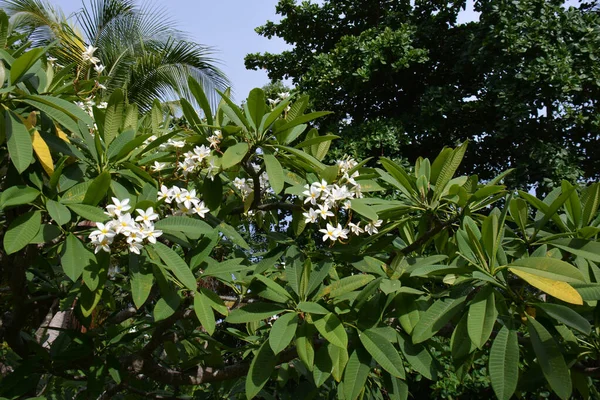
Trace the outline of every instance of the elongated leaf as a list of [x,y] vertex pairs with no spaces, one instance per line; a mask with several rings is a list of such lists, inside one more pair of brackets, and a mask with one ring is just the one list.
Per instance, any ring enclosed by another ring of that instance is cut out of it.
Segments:
[[[265,94],[263,90],[259,88],[254,88],[256,89],[252,89],[247,99],[245,106],[247,113],[247,120],[253,122],[254,128],[258,131],[263,117],[266,111],[266,101]],[[257,132],[258,134],[263,133],[261,132]]]
[[202,325],[209,335],[211,335],[215,332],[216,324],[214,313],[210,305],[210,303],[207,299],[202,293],[196,292],[194,296],[194,310],[198,319]]
[[284,174],[283,169],[281,165],[275,156],[270,154],[264,154],[263,157],[265,163],[266,169],[267,174],[272,188],[275,194],[279,194],[283,190],[284,186]]
[[469,306],[468,319],[468,334],[475,346],[481,349],[489,338],[495,324],[498,313],[495,304],[494,289],[488,285],[479,291]]
[[331,112],[313,112],[311,113],[302,115],[287,123],[276,128],[274,133],[279,133],[296,126],[313,120],[323,116],[331,114]]
[[247,399],[251,399],[257,395],[268,380],[275,367],[277,360],[268,343],[266,341],[260,348],[251,363],[246,380],[245,387]]
[[313,377],[316,387],[322,386],[325,382],[331,375],[333,368],[333,361],[329,351],[329,346],[336,347],[330,344],[329,344],[320,347],[315,355],[315,359],[313,373]]
[[596,241],[585,240],[581,239],[557,239],[548,243],[554,246],[577,256],[596,262],[600,262],[600,243]]
[[76,119],[75,121],[72,117],[58,109],[47,104],[42,102],[30,99],[20,99],[19,101],[30,105],[34,107],[39,110],[71,132],[79,132],[79,128]]
[[431,355],[423,345],[413,345],[407,336],[406,338],[403,334],[397,333],[397,341],[401,351],[405,358],[414,370],[428,379],[433,380],[437,380],[437,371],[433,357]]
[[151,245],[151,246],[164,262],[169,270],[174,273],[178,280],[186,286],[189,290],[196,291],[197,286],[196,279],[188,266],[185,262],[177,253],[165,245],[159,242]]
[[116,138],[122,125],[123,120],[124,100],[123,92],[119,89],[115,89],[109,99],[104,121],[103,137],[106,145],[110,145],[112,141]]
[[83,243],[72,234],[68,233],[61,256],[61,264],[66,275],[74,282],[80,277],[85,267],[89,266],[93,262],[95,262],[95,257],[90,251],[86,249]]
[[556,298],[572,304],[583,305],[583,300],[580,294],[568,283],[563,281],[559,281],[533,274],[522,269],[513,268],[509,268],[510,271],[533,286]]
[[26,73],[45,53],[47,49],[39,47],[28,51],[19,57],[15,59],[11,66],[10,79],[11,85],[16,85]]
[[188,76],[188,85],[192,94],[203,111],[208,124],[209,125],[213,125],[213,118],[212,113],[208,99],[206,96],[202,87],[192,76]]
[[368,206],[363,199],[351,199],[351,209],[355,211],[365,217],[370,221],[376,221],[379,219],[378,214],[374,211],[372,207]]
[[67,207],[83,218],[89,221],[98,222],[104,222],[110,218],[99,208],[94,206],[83,204],[67,204]]
[[41,226],[41,211],[31,211],[18,216],[12,221],[5,233],[3,240],[3,244],[7,255],[12,254],[24,248],[37,234]]
[[241,162],[248,152],[249,148],[248,144],[244,142],[240,142],[228,148],[223,155],[222,162],[222,168],[227,169]]
[[282,351],[289,345],[293,338],[298,324],[298,315],[294,313],[287,313],[280,316],[275,322],[269,334],[269,344],[275,355]]
[[317,144],[324,142],[331,141],[336,139],[340,137],[336,135],[325,135],[323,136],[318,136],[308,139],[307,139],[300,143],[294,146],[295,148],[300,149]]
[[51,177],[54,172],[54,166],[52,157],[48,146],[37,131],[34,131],[32,135],[32,144],[34,153],[36,157],[37,157],[45,172]]
[[3,209],[12,206],[32,203],[32,202],[36,200],[40,194],[39,190],[28,186],[20,185],[18,186],[12,186],[3,191],[0,195],[0,209]]
[[396,348],[384,337],[372,330],[368,329],[359,333],[359,337],[361,342],[365,348],[380,365],[393,376],[400,378],[404,378],[405,374],[403,366],[403,362]]
[[515,269],[521,270],[532,274],[551,279],[560,281],[573,283],[578,282],[585,282],[585,278],[579,269],[572,265],[559,259],[547,257],[530,257],[528,258],[522,258],[514,261],[509,265]]
[[202,235],[212,234],[213,228],[205,222],[200,220],[182,216],[171,216],[155,222],[155,229],[158,229],[168,231],[181,232],[187,235],[191,235],[197,238]]
[[145,266],[140,264],[140,258],[137,254],[129,253],[129,270],[131,286],[132,296],[136,308],[141,308],[146,301],[150,293],[153,283],[153,276],[152,271]]
[[319,332],[326,340],[334,345],[341,347],[346,348],[348,344],[348,339],[347,334],[341,322],[332,312],[323,316],[313,317],[313,323]]
[[83,199],[83,203],[94,206],[101,202],[104,198],[110,187],[111,181],[111,175],[109,171],[104,171],[94,179],[86,190],[85,195]]
[[312,330],[310,325],[306,321],[298,326],[296,336],[296,348],[300,359],[304,364],[309,371],[312,371],[313,369],[315,358],[315,353],[312,340]]
[[543,303],[539,303],[535,306],[542,310],[551,317],[564,324],[571,327],[588,336],[591,334],[591,326],[587,319],[586,319],[577,312],[568,307],[559,304]]
[[63,225],[70,221],[71,217],[71,213],[67,207],[53,200],[46,200],[46,207],[51,218],[59,225]]
[[218,230],[231,240],[235,244],[245,249],[251,249],[247,243],[239,233],[232,227],[224,222],[222,222],[216,226],[217,231]]
[[227,316],[229,312],[227,307],[217,293],[216,293],[205,288],[201,287],[199,291],[204,297],[204,298],[213,309],[222,315]]
[[419,321],[412,331],[412,340],[414,344],[423,342],[431,337],[451,320],[457,312],[461,309],[467,296],[463,296],[456,299],[441,299],[432,304],[426,312],[421,317]]
[[595,217],[597,211],[600,204],[600,183],[597,182],[585,188],[582,193],[581,200],[583,210],[582,211],[582,226],[586,226],[590,224]]
[[570,374],[560,349],[554,339],[544,326],[529,316],[527,316],[527,325],[531,340],[532,345],[537,358],[537,361],[541,368],[544,375],[550,386],[561,399],[566,400],[571,396],[572,386]]
[[454,175],[463,159],[466,149],[468,142],[466,141],[455,149],[445,158],[444,162],[441,167],[439,174],[435,182],[435,193],[439,196],[444,190],[446,186],[450,181]]
[[286,310],[284,306],[278,304],[257,302],[255,303],[251,303],[241,308],[233,310],[226,319],[226,322],[234,324],[244,323],[258,321],[272,317]]
[[370,369],[371,358],[367,351],[358,346],[351,354],[345,369],[343,381],[343,388],[344,398],[347,400],[356,400],[360,395],[364,388]]
[[18,172],[21,173],[27,169],[33,160],[33,148],[31,136],[29,132],[19,117],[11,111],[6,110],[4,116],[6,139],[8,149],[11,160]]
[[277,295],[278,301],[284,303],[292,299],[291,295],[281,286],[273,280],[268,278],[261,275],[254,275],[254,279],[258,280]]
[[321,293],[322,296],[327,296],[328,294],[330,298],[334,298],[341,295],[355,290],[365,285],[374,279],[374,276],[365,274],[357,274],[359,275],[354,275],[343,278],[340,280],[336,281],[323,289]]
[[519,367],[519,351],[517,335],[516,331],[508,329],[506,326],[503,326],[494,340],[491,348],[488,366],[492,387],[499,400],[508,400],[512,397],[517,386]]
[[317,171],[317,172],[321,171],[325,169],[325,165],[320,162],[320,161],[313,157],[309,154],[305,152],[291,147],[278,145],[273,146],[277,148],[293,155],[297,157],[301,161],[307,164]]
[[326,309],[326,308],[317,303],[311,302],[300,302],[297,306],[300,311],[306,312],[311,314],[322,315],[328,314],[330,311]]
[[109,144],[106,154],[110,159],[114,159],[128,143],[132,141],[135,137],[135,131],[132,129],[128,129],[115,136],[114,140]]

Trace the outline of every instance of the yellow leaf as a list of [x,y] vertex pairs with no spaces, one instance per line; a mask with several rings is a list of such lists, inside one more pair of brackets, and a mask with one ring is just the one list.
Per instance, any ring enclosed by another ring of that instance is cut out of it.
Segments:
[[34,152],[47,174],[51,177],[54,172],[53,162],[49,147],[45,142],[40,135],[37,130],[34,130],[32,136],[32,143]]
[[536,275],[517,269],[509,268],[510,271],[533,286],[556,298],[571,304],[583,305],[583,300],[580,294],[568,283]]
[[60,129],[58,125],[55,124],[56,131],[59,138],[68,143],[70,143],[70,142],[69,138],[65,132]]

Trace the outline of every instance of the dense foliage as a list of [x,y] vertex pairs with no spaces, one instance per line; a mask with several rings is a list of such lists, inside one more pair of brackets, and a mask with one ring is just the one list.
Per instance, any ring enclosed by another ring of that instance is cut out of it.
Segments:
[[246,67],[254,69],[266,69],[271,79],[291,78],[301,91],[310,95],[316,109],[327,109],[335,112],[321,123],[322,130],[339,134],[343,138],[333,147],[360,158],[383,155],[394,158],[406,158],[413,162],[419,155],[434,158],[441,148],[472,140],[461,170],[489,180],[509,165],[516,169],[507,181],[514,186],[538,185],[544,194],[566,179],[573,182],[581,176],[596,180],[599,171],[598,124],[600,21],[596,2],[587,2],[578,9],[564,8],[562,0],[475,0],[475,10],[480,12],[478,21],[460,24],[456,18],[467,1],[331,0],[320,2],[281,0],[276,8],[282,19],[257,28],[258,33],[268,38],[278,36],[294,47],[279,54],[251,54],[246,57]]
[[10,398],[267,398],[403,399],[435,395],[441,398],[470,391],[475,398],[493,394],[500,399],[552,393],[565,400],[573,394],[597,399],[600,347],[600,215],[600,182],[576,187],[565,181],[542,199],[501,184],[513,172],[508,170],[487,181],[457,172],[470,143],[443,149],[434,159],[420,158],[408,169],[383,156],[371,167],[346,156],[333,163],[323,163],[336,136],[322,134],[310,125],[328,112],[305,113],[310,99],[283,92],[269,102],[262,89],[253,89],[241,108],[232,102],[227,90],[213,109],[200,84],[190,76],[188,84],[204,118],[184,99],[180,100],[186,124],[176,122],[157,102],[143,115],[116,89],[104,106],[92,101],[76,105],[90,94],[79,89],[96,81],[74,83],[70,69],[58,69],[47,60],[46,49],[17,44],[20,38],[7,35],[7,19],[0,20],[0,240],[0,397]]

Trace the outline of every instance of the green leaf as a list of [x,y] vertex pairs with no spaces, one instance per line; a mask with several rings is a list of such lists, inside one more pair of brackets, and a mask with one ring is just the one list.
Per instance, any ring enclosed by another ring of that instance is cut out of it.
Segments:
[[26,73],[45,53],[47,49],[42,47],[37,47],[39,48],[34,48],[15,59],[11,66],[10,79],[11,85],[16,85]]
[[329,314],[327,313],[331,312],[324,307],[317,303],[311,302],[300,302],[297,306],[298,310],[311,314],[322,315]]
[[479,291],[470,304],[468,314],[468,333],[474,345],[482,350],[484,344],[486,343],[490,336],[498,316],[498,312],[495,305],[494,291],[492,286],[487,285]]
[[582,209],[582,226],[586,226],[590,224],[595,217],[597,211],[600,204],[600,183],[597,182],[585,188],[582,192],[581,199]]
[[339,138],[339,136],[335,135],[326,135],[322,136],[318,136],[308,139],[307,139],[300,143],[294,146],[295,148],[300,149],[317,144],[324,142],[331,141]]
[[549,244],[566,251],[577,256],[587,259],[594,262],[600,262],[600,243],[596,241],[585,240],[581,239],[555,239],[557,240],[550,241]]
[[370,221],[377,221],[379,218],[377,213],[369,206],[365,203],[365,199],[351,199],[351,209],[355,211],[365,217]]
[[[257,131],[261,123],[263,117],[266,111],[266,101],[265,94],[263,90],[259,88],[253,88],[250,93],[245,104],[247,111],[247,119],[253,122],[255,128]],[[258,132],[256,133],[260,134],[263,132]]]
[[192,76],[188,76],[188,85],[192,94],[202,109],[205,117],[207,121],[208,125],[213,125],[213,120],[212,113],[208,99],[206,96],[202,87]]
[[89,221],[96,222],[104,222],[110,218],[99,208],[94,206],[83,204],[67,204],[67,207],[83,218]]
[[251,399],[255,397],[266,383],[267,382],[277,363],[277,358],[273,353],[268,343],[266,341],[260,348],[252,360],[245,384],[246,395],[247,399]]
[[301,124],[308,122],[321,117],[327,115],[331,114],[331,112],[313,112],[299,116],[291,121],[278,127],[274,131],[274,133],[278,133],[294,127]]
[[326,340],[334,345],[344,348],[346,348],[348,344],[348,339],[347,334],[340,320],[333,313],[329,313],[324,316],[313,317],[313,323],[319,332]]
[[468,315],[466,314],[462,316],[459,322],[456,326],[452,334],[450,344],[452,357],[456,361],[464,360],[467,356],[473,352],[476,348],[469,336],[467,324],[468,320]]
[[488,368],[492,387],[496,395],[499,400],[507,400],[511,399],[517,386],[519,370],[519,349],[517,335],[516,331],[508,329],[506,326],[503,326],[494,340],[490,352]]
[[315,354],[313,345],[312,340],[312,333],[313,331],[311,325],[305,322],[298,326],[296,336],[296,348],[300,359],[304,364],[309,371],[313,370],[315,359]]
[[583,305],[583,300],[580,294],[568,283],[561,280],[557,280],[528,272],[535,270],[524,268],[521,269],[512,267],[508,270],[513,273],[533,286],[547,293],[556,298],[572,304]]
[[440,299],[433,303],[425,313],[421,315],[420,320],[414,328],[412,334],[412,338],[413,344],[421,343],[430,338],[451,320],[457,312],[461,309],[467,296],[463,296],[456,299]]
[[371,329],[359,332],[359,337],[361,342],[365,348],[380,365],[393,376],[400,378],[405,378],[405,373],[403,367],[403,362],[396,348],[385,338]]
[[527,258],[522,258],[514,261],[509,265],[515,269],[520,270],[531,274],[554,280],[573,283],[580,282],[585,282],[585,278],[579,269],[568,263],[558,259],[547,257],[531,257]]
[[293,338],[298,324],[298,315],[295,313],[287,313],[282,315],[275,321],[269,334],[269,344],[275,355],[281,352],[289,345]]
[[225,321],[234,324],[245,323],[257,321],[272,317],[286,310],[284,306],[278,304],[259,302],[251,303],[241,308],[231,311]]
[[194,296],[194,310],[200,322],[209,335],[211,335],[215,332],[216,324],[214,313],[207,298],[202,293],[196,292]]
[[[31,96],[27,96],[27,98],[47,105],[54,108],[67,115],[74,120],[83,122],[86,125],[90,127],[94,125],[94,120],[84,111],[79,107],[73,103],[55,96],[47,95],[33,95]],[[75,133],[79,132],[79,128],[73,131]]]
[[577,312],[569,307],[557,304],[547,303],[538,303],[534,306],[544,311],[547,315],[568,326],[577,330],[587,336],[591,335],[591,326],[587,319],[586,319]]
[[356,400],[360,395],[364,388],[370,370],[371,358],[367,351],[358,346],[351,354],[347,363],[344,374],[343,383],[343,392],[345,400]]
[[405,337],[404,334],[396,333],[397,341],[401,351],[405,358],[414,370],[429,380],[437,380],[437,372],[433,358],[427,349],[422,345],[416,345],[412,344],[408,337]]
[[147,268],[143,263],[140,263],[140,256],[130,253],[129,256],[129,270],[131,287],[132,297],[136,308],[141,308],[148,298],[153,284],[153,276],[152,271]]
[[214,310],[223,315],[226,316],[229,314],[229,310],[217,293],[216,293],[205,288],[201,287],[198,291],[203,295],[203,299],[208,302],[208,303]]
[[270,184],[275,194],[279,194],[283,190],[284,186],[284,173],[283,169],[281,165],[275,156],[270,154],[264,154],[263,157],[265,163],[266,169]]
[[243,238],[233,227],[229,225],[222,221],[216,228],[218,230],[231,240],[235,244],[245,249],[249,250],[250,248],[246,241]]
[[276,298],[278,302],[285,303],[292,299],[291,295],[281,286],[271,279],[260,275],[256,275],[253,277],[264,285],[271,291],[272,291]]
[[132,128],[119,133],[110,144],[107,149],[106,154],[110,160],[114,159],[128,143],[134,140],[135,136],[135,132]]
[[20,215],[13,220],[6,231],[3,240],[3,244],[7,255],[12,254],[22,249],[34,239],[41,226],[41,211],[31,211]]
[[0,209],[4,209],[8,207],[18,205],[27,204],[31,203],[36,200],[40,193],[38,190],[28,186],[20,185],[18,186],[10,186],[0,194]]
[[376,278],[372,275],[364,274],[359,274],[346,277],[334,282],[323,289],[321,293],[322,296],[327,296],[328,294],[331,299],[336,297],[355,290],[365,285]]
[[303,151],[291,147],[279,145],[274,145],[273,147],[277,148],[291,154],[295,156],[303,162],[307,164],[317,172],[321,171],[325,169],[325,165],[320,162],[320,161],[313,157],[309,154]]
[[29,242],[32,244],[39,244],[48,243],[59,237],[62,233],[61,229],[58,226],[49,224],[42,224],[38,232],[34,238]]
[[249,151],[249,146],[246,142],[241,142],[227,148],[227,149],[223,155],[222,160],[222,168],[227,169],[241,162]]
[[196,279],[188,266],[182,258],[174,251],[165,245],[159,242],[150,245],[165,263],[167,267],[177,278],[188,290],[196,291],[197,286]]
[[207,235],[213,232],[213,228],[203,221],[183,216],[169,216],[169,217],[156,221],[154,225],[156,229],[175,232],[181,232],[196,239],[203,235]]
[[104,171],[93,180],[87,189],[82,203],[94,206],[101,202],[104,198],[110,187],[111,181],[111,175],[109,171]]
[[80,277],[85,267],[96,261],[94,256],[75,235],[69,233],[66,238],[66,239],[61,256],[61,263],[63,270],[67,276],[74,282]]
[[124,97],[121,89],[115,89],[109,99],[105,113],[103,137],[106,145],[110,145],[112,141],[116,138],[122,125],[123,120],[124,102]]
[[69,131],[75,133],[79,132],[79,128],[77,122],[70,116],[59,109],[42,102],[30,99],[20,99],[17,101],[28,104],[34,107],[42,112],[52,119],[57,122]]
[[530,316],[527,316],[527,325],[535,355],[545,377],[553,391],[562,399],[566,400],[571,396],[572,386],[569,370],[566,364],[561,351],[554,339],[544,326]]
[[4,118],[6,137],[6,141],[10,157],[13,164],[19,173],[23,173],[29,166],[33,160],[33,146],[31,136],[28,130],[17,115],[6,109]]
[[333,361],[331,355],[329,351],[330,346],[335,347],[330,344],[324,345],[319,348],[315,356],[315,359],[313,373],[313,378],[315,386],[318,388],[330,377],[333,369]]
[[71,213],[67,207],[53,200],[48,199],[46,202],[46,207],[49,214],[52,219],[59,225],[63,225],[69,222],[71,218]]
[[435,182],[431,181],[435,186],[435,193],[439,196],[444,190],[446,186],[450,181],[456,172],[464,156],[468,142],[469,141],[464,141],[460,146],[455,149],[445,158],[444,162],[441,166],[439,174]]

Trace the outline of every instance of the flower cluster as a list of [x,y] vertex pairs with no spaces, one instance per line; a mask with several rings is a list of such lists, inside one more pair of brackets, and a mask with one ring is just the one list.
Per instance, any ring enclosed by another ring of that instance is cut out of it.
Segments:
[[136,209],[138,216],[134,218],[128,211],[130,210],[129,199],[120,200],[112,197],[113,204],[107,205],[105,214],[113,218],[112,220],[106,223],[96,222],[96,229],[88,236],[95,247],[95,254],[102,250],[106,252],[112,251],[110,247],[113,243],[118,235],[124,236],[129,251],[136,254],[140,254],[140,251],[143,247],[144,243],[156,243],[156,238],[162,235],[163,232],[155,229],[154,224],[159,217],[154,211],[152,207],[147,208],[146,210]]
[[94,53],[97,49],[97,47],[93,47],[94,46],[89,45],[83,53],[82,51],[82,57],[83,61],[88,61],[92,64],[94,65],[94,70],[99,74],[100,74],[104,71],[105,67],[100,63],[100,59],[94,56]]
[[361,185],[355,180],[359,176],[358,172],[349,173],[357,164],[352,158],[346,158],[337,162],[340,177],[335,184],[329,184],[324,180],[305,185],[304,198],[304,204],[310,207],[303,215],[306,223],[314,223],[318,224],[322,221],[326,223],[326,227],[319,230],[323,235],[323,242],[329,240],[334,242],[340,239],[348,239],[349,234],[359,235],[366,232],[370,235],[376,234],[383,220],[371,221],[362,228],[359,221],[355,223],[349,220],[344,228],[337,220],[339,209],[350,210],[352,199],[362,198]]
[[214,135],[209,136],[208,139],[211,148],[218,148],[219,145],[223,138],[222,133],[220,130],[215,130],[213,134]]
[[175,186],[168,188],[163,184],[158,194],[158,201],[163,200],[167,203],[173,205],[173,201],[177,208],[177,209],[173,211],[173,215],[191,215],[196,214],[202,218],[205,218],[206,213],[210,211],[205,205],[205,203],[198,198],[194,189],[190,190],[185,189]]
[[93,107],[95,106],[100,109],[104,109],[107,108],[108,104],[107,102],[101,102],[97,104],[90,98],[89,98],[84,101],[79,101],[75,102],[75,106],[76,105],[92,117],[94,117],[93,112]]

